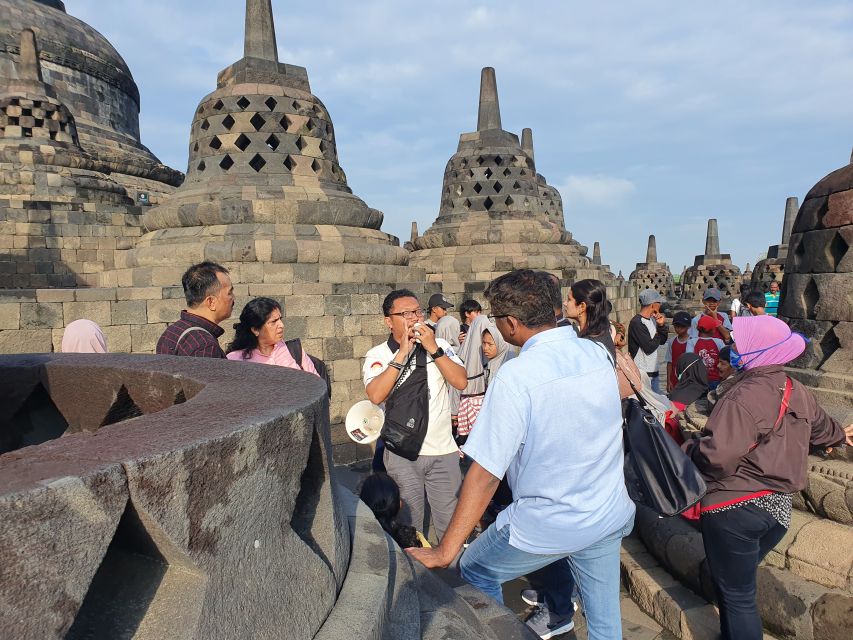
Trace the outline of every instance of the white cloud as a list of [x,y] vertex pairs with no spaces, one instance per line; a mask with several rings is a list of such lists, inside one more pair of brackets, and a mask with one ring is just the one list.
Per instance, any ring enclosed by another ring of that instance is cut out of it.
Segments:
[[637,191],[636,186],[632,181],[622,178],[603,175],[571,175],[557,187],[561,194],[564,202],[569,202],[573,205],[586,205],[593,208],[612,208],[626,203],[629,197]]

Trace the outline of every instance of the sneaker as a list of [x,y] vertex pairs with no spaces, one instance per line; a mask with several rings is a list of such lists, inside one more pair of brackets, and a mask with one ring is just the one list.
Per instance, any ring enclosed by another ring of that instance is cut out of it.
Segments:
[[540,605],[527,620],[525,624],[543,640],[547,640],[570,631],[574,628],[574,623],[571,615],[559,616],[551,613],[546,606]]
[[527,604],[533,606],[541,606],[545,605],[544,592],[533,589],[527,589],[522,591],[521,592],[521,599]]

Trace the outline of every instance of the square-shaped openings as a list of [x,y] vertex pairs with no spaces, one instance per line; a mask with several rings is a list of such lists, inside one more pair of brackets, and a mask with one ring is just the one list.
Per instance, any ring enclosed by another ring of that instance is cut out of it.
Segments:
[[223,100],[219,99],[221,100],[217,100],[213,107],[214,110],[221,110],[224,106]]
[[312,131],[317,127],[314,123],[312,118],[309,118],[307,121],[305,126],[307,131],[311,132]]
[[201,160],[197,166],[197,170],[202,173],[206,168],[206,164],[204,160]]
[[244,96],[243,96],[237,101],[237,105],[241,110],[245,110],[251,103],[249,99]]
[[205,131],[210,128],[209,120],[205,119],[201,122],[200,128]]
[[222,124],[226,129],[230,131],[233,127],[235,123],[235,121],[233,117],[229,114],[223,119]]
[[328,147],[327,143],[323,140],[321,140],[319,146],[319,150],[323,153],[327,152]]
[[481,184],[479,182],[474,184],[473,190],[478,194],[482,191],[483,188]]
[[299,136],[296,142],[296,145],[300,151],[304,150],[307,146],[308,144],[304,139],[302,136]]
[[296,164],[292,157],[289,155],[287,155],[284,160],[283,163],[286,168],[290,171],[292,172]]
[[277,102],[273,97],[269,97],[264,103],[270,111],[274,110],[278,103]]
[[255,154],[255,156],[250,160],[249,164],[256,172],[260,172],[266,164],[266,162],[260,154]]
[[298,101],[294,100],[293,102],[292,100],[291,106],[294,111],[298,111],[300,107]]
[[322,171],[322,165],[319,160],[315,158],[312,162],[312,163],[311,167],[314,172],[318,174]]
[[235,146],[242,151],[244,151],[251,145],[251,140],[244,134],[240,134],[240,135],[235,142]]
[[263,126],[264,126],[266,122],[264,118],[259,114],[255,113],[250,120],[250,123],[256,131],[260,131]]
[[278,137],[273,134],[266,139],[265,144],[274,152],[280,145],[280,141]]
[[222,144],[221,140],[216,136],[214,136],[211,140],[209,144],[210,148],[217,150],[221,148]]
[[493,175],[493,171],[492,173],[491,169],[487,168],[484,173],[485,176],[487,180],[488,179]]
[[219,164],[219,165],[224,171],[228,171],[234,164],[233,160],[230,156],[226,154],[222,159]]
[[286,131],[291,127],[292,121],[288,118],[287,114],[281,118],[280,123],[281,127]]

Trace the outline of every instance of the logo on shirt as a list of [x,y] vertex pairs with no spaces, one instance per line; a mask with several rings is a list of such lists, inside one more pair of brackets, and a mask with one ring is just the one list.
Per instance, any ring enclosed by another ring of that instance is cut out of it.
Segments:
[[383,364],[381,362],[378,361],[374,362],[370,365],[370,370],[372,371],[374,370],[383,368]]

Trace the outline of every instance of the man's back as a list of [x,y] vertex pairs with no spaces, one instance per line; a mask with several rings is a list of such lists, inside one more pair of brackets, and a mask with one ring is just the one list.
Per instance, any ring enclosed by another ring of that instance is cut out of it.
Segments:
[[182,310],[180,319],[174,323],[168,326],[158,341],[156,349],[156,354],[219,358],[225,358],[225,354],[219,345],[218,338],[225,332],[221,327],[199,316],[190,313]]
[[576,338],[571,328],[557,328],[537,334],[527,341],[518,357],[503,366],[489,389],[475,429],[463,449],[490,473],[498,477],[507,474],[515,501],[501,515],[497,524],[511,523],[511,545],[532,553],[572,552],[581,549],[624,524],[634,508],[624,487],[621,406],[614,368],[604,349],[591,341]]

